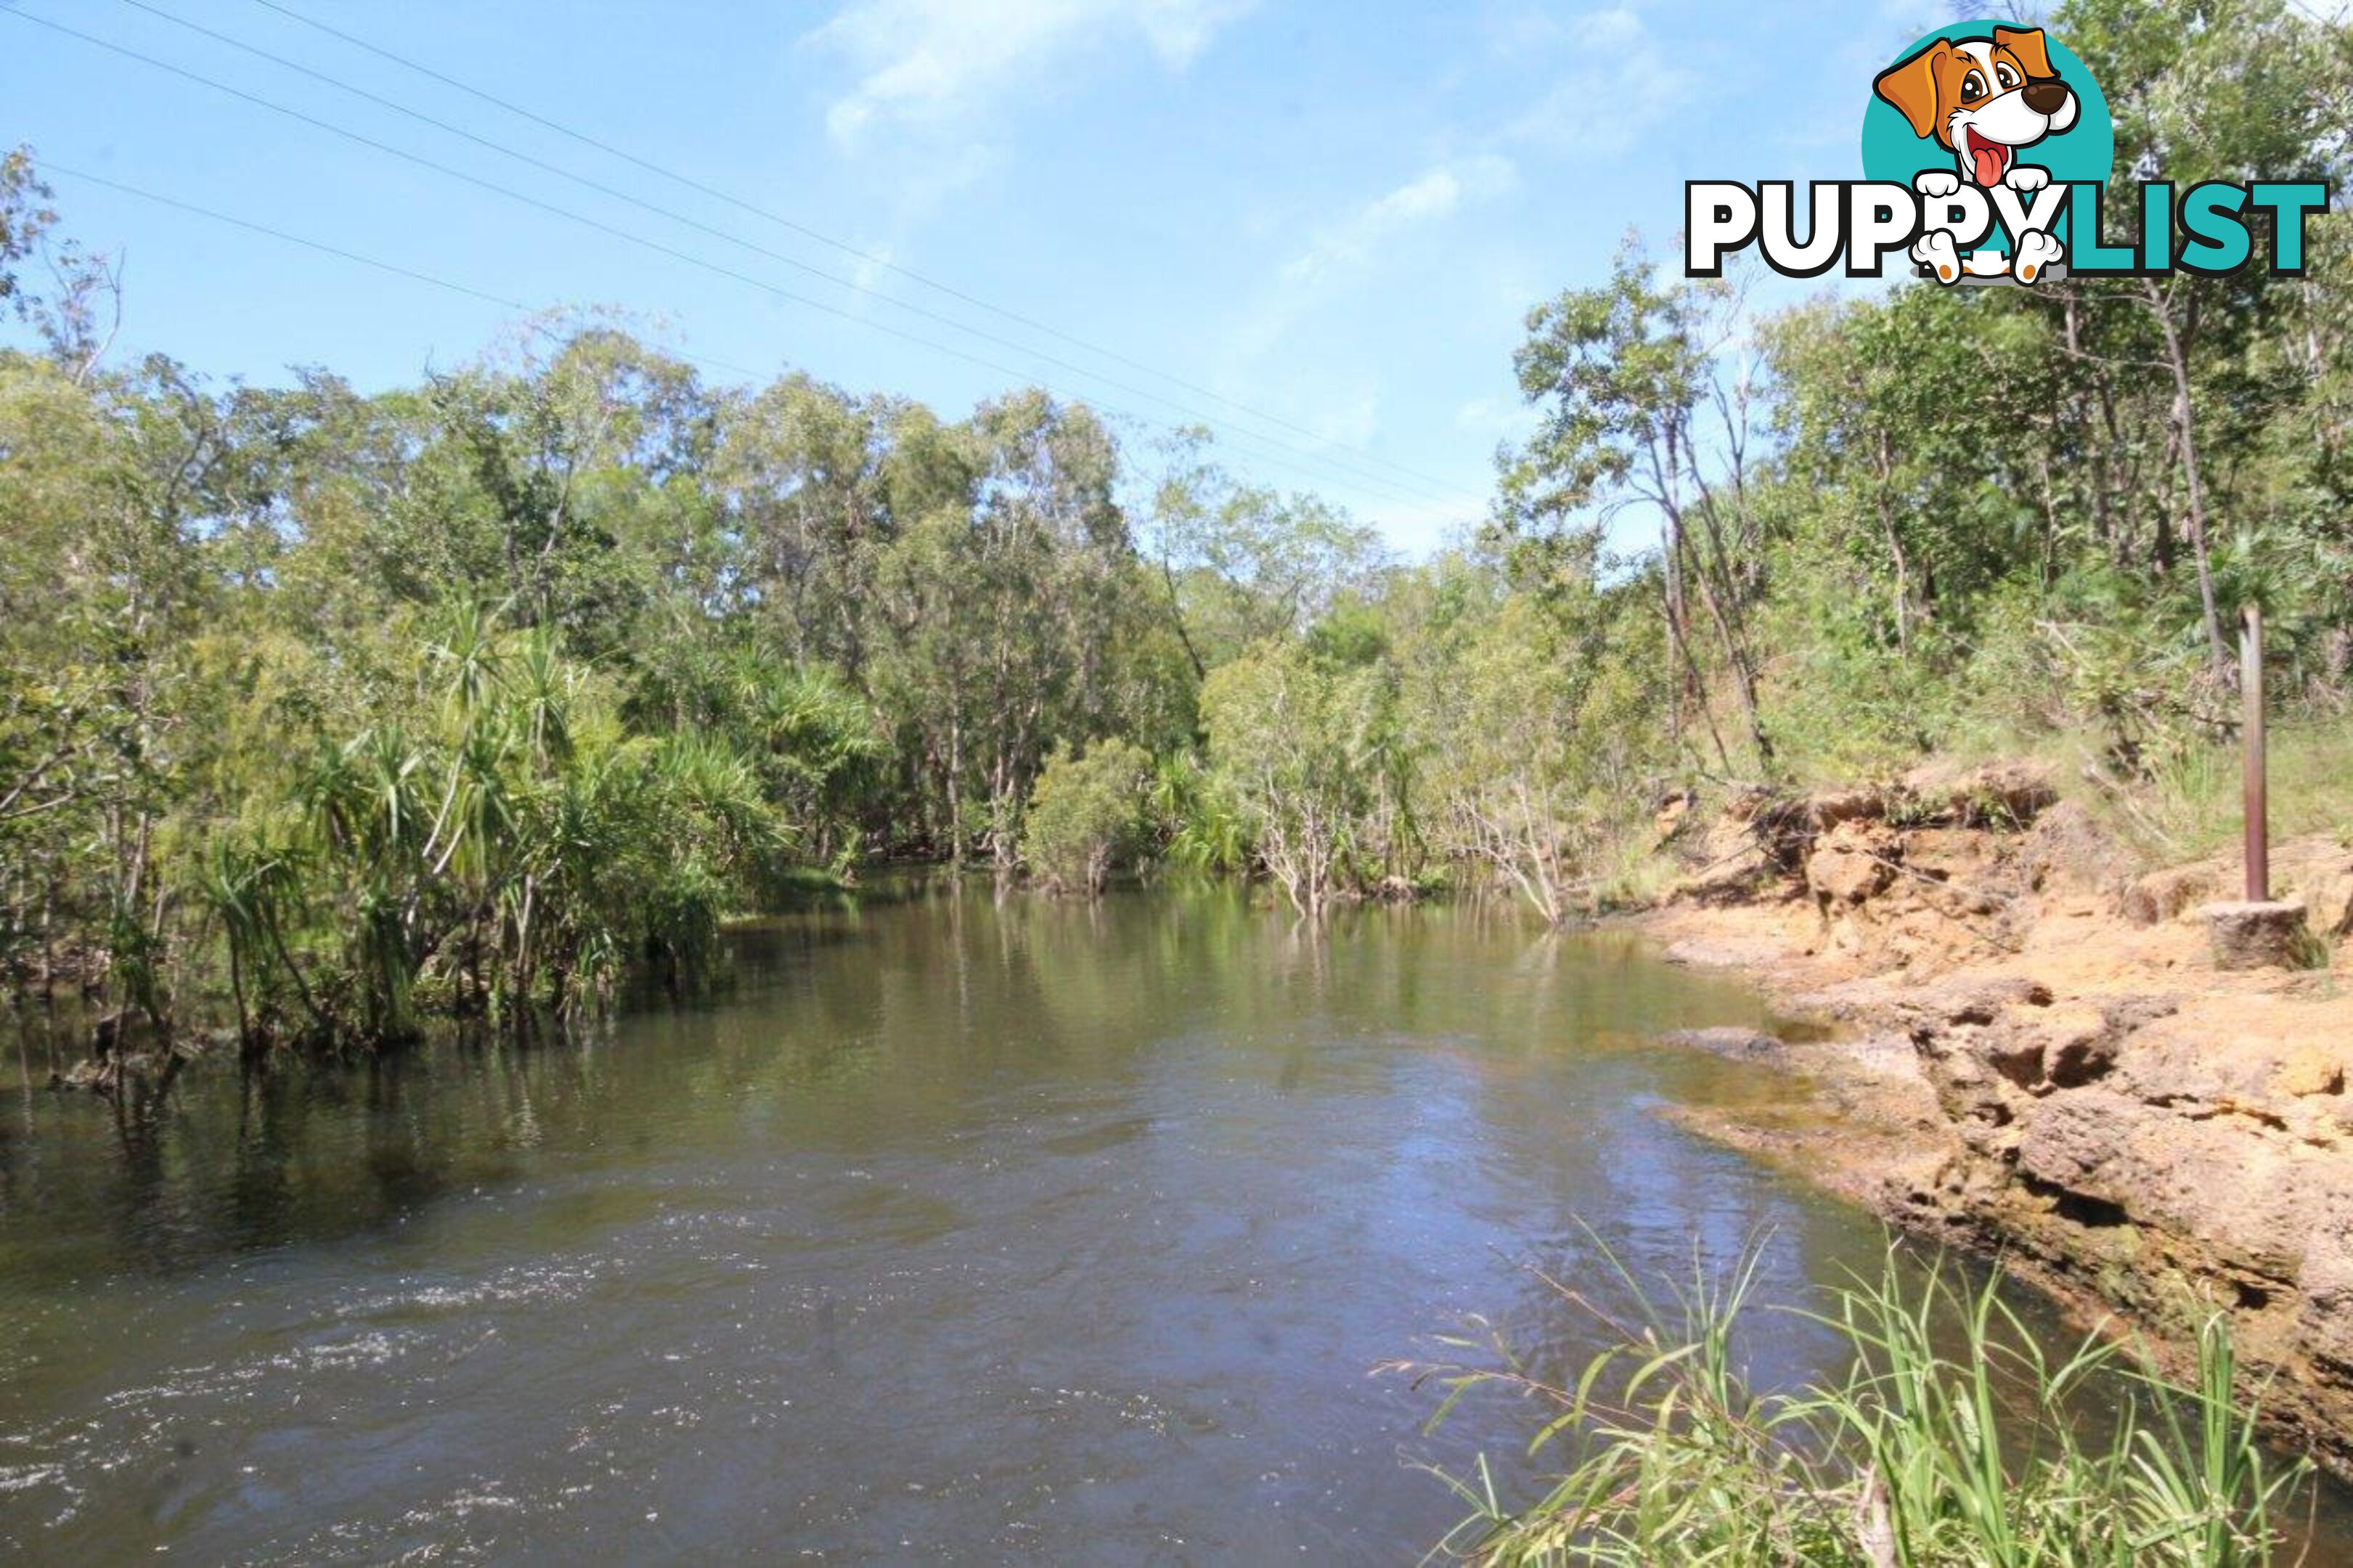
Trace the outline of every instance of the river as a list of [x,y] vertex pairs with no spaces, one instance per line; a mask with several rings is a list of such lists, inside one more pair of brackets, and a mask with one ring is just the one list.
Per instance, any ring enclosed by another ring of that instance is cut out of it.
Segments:
[[[640,1005],[579,1041],[494,1048],[444,1045],[351,1067],[192,1070],[150,1118],[45,1088],[37,1054],[0,1121],[0,1556],[47,1563],[932,1561],[1411,1563],[1461,1510],[1424,1466],[1519,1453],[1529,1412],[1486,1403],[1425,1436],[1433,1394],[1367,1371],[1482,1314],[1550,1362],[1577,1359],[1594,1332],[1531,1277],[1530,1265],[1599,1280],[1594,1232],[1639,1273],[1673,1279],[1767,1232],[1761,1294],[1788,1303],[1880,1256],[1878,1226],[1651,1114],[1662,1102],[1772,1092],[1750,1069],[1645,1044],[1661,1028],[1767,1022],[1752,994],[1662,964],[1622,936],[1541,936],[1497,907],[1351,910],[1319,942],[1229,895],[1118,894],[1095,906],[909,881],[741,931],[721,994],[698,1005]],[[1767,1378],[1829,1370],[1829,1340],[1788,1319],[1756,1348]]]

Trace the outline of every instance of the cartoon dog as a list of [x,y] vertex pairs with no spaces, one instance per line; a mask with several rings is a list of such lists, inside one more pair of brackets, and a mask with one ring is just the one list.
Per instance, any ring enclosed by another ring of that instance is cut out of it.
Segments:
[[[2074,91],[2052,69],[2043,30],[1995,26],[1989,38],[1938,39],[1883,72],[1874,82],[1876,93],[1904,114],[1917,136],[1933,139],[1954,154],[1958,174],[1930,170],[1915,178],[1915,187],[1930,197],[1952,195],[1965,179],[1985,188],[2001,184],[2024,194],[2042,188],[2050,181],[2047,169],[2018,163],[2018,152],[2073,126],[2080,108]],[[2029,282],[2060,255],[2058,241],[2045,233],[2022,235],[2011,268],[2020,280]],[[1961,268],[1948,235],[1931,234],[1914,248],[1915,256],[1949,283]]]
[[2079,109],[2073,90],[2052,70],[2043,31],[1996,26],[1988,39],[1937,40],[1882,73],[1874,83],[1877,93],[1905,115],[1917,136],[1934,139],[1955,154],[1960,174],[1985,187],[2003,183],[2017,171],[2017,151],[2073,126]]

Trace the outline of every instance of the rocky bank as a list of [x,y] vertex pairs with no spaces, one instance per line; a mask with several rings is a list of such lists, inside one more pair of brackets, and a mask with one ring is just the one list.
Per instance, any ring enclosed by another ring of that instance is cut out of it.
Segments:
[[1704,1031],[1682,1042],[1792,1068],[1804,1091],[1773,1112],[1686,1112],[1696,1127],[1850,1194],[1902,1226],[1991,1253],[2083,1312],[2146,1331],[2171,1354],[2211,1305],[2231,1312],[2246,1362],[2280,1377],[2266,1399],[2283,1430],[2341,1470],[2353,1470],[2353,847],[2324,836],[2274,846],[2274,896],[2302,900],[2310,937],[2279,964],[2239,971],[2218,967],[2204,908],[2237,893],[2236,857],[2135,875],[2132,858],[2032,767],[1922,772],[1890,787],[1744,797],[1705,827],[1671,807],[1661,828],[1690,870],[1674,897],[1636,919],[1677,961],[1745,972],[1793,1016],[1831,1026],[1782,1040]]

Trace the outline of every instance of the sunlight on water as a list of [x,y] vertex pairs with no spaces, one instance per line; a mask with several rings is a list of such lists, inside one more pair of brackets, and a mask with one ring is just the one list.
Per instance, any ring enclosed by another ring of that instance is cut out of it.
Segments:
[[[1099,908],[933,889],[828,906],[741,935],[731,989],[706,1007],[640,1010],[585,1043],[480,1052],[448,1047],[366,1067],[195,1074],[153,1125],[121,1124],[103,1101],[26,1089],[0,1135],[0,1548],[19,1560],[316,1562],[826,1559],[1412,1561],[1456,1511],[1419,1464],[1520,1448],[1525,1412],[1482,1408],[1426,1437],[1430,1396],[1366,1370],[1483,1312],[1546,1359],[1575,1358],[1593,1342],[1525,1272],[1528,1262],[1593,1279],[1586,1222],[1641,1270],[1677,1275],[1770,1227],[1767,1296],[1784,1301],[1878,1255],[1877,1227],[1651,1115],[1659,1100],[1770,1092],[1744,1068],[1642,1047],[1658,1028],[1764,1021],[1753,998],[1660,965],[1618,938],[1541,938],[1496,910],[1360,911],[1317,946],[1281,918],[1220,897],[1122,896]],[[1767,1376],[1805,1376],[1829,1348],[1793,1322],[1756,1348]]]

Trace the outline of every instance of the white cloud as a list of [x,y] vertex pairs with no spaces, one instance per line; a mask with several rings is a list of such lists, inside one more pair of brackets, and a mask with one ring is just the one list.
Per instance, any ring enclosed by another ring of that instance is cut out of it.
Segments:
[[1411,179],[1359,205],[1315,233],[1305,249],[1280,268],[1256,307],[1241,321],[1232,347],[1239,359],[1253,360],[1270,352],[1303,315],[1331,300],[1345,280],[1370,270],[1385,247],[1454,215],[1465,203],[1507,193],[1517,184],[1517,168],[1509,159],[1492,153],[1434,164]]
[[851,142],[871,127],[889,121],[941,127],[984,109],[1047,69],[1087,50],[1141,41],[1167,68],[1182,71],[1208,47],[1219,28],[1249,8],[1253,0],[853,0],[803,41],[847,59],[856,81],[828,110],[828,127],[836,139]]
[[1465,198],[1480,198],[1509,191],[1516,182],[1516,170],[1509,159],[1494,154],[1484,154],[1437,166],[1362,205],[1339,224],[1319,234],[1308,249],[1286,266],[1282,276],[1293,285],[1314,285],[1335,271],[1363,264],[1384,241],[1407,229],[1451,215]]
[[1690,98],[1698,82],[1694,72],[1668,61],[1640,16],[1623,5],[1583,14],[1563,25],[1567,56],[1574,62],[1552,89],[1510,127],[1510,136],[1577,159],[1619,153],[1631,146],[1641,132],[1673,112]]
[[1480,30],[1490,54],[1503,60],[1524,59],[1530,52],[1556,47],[1567,35],[1564,22],[1533,0],[1498,0],[1485,7],[1480,16]]
[[1541,418],[1537,410],[1521,399],[1485,395],[1467,401],[1457,408],[1452,421],[1458,429],[1493,439],[1518,441],[1534,430]]

